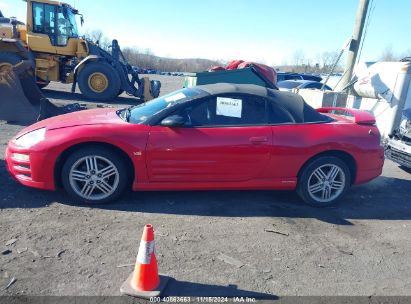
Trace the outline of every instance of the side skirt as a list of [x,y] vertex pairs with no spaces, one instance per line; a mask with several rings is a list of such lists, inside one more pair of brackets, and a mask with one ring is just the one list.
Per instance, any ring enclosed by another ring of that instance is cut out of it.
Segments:
[[297,183],[297,178],[288,178],[286,179],[254,180],[250,181],[238,182],[188,182],[184,183],[178,182],[166,182],[144,183],[139,183],[137,182],[133,184],[133,191],[170,191],[193,190],[295,190]]

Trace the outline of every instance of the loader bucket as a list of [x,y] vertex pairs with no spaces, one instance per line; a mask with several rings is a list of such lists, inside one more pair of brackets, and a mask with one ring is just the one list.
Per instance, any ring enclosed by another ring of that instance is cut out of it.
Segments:
[[39,114],[40,106],[40,100],[44,97],[36,84],[31,67],[30,61],[24,61],[14,66],[11,70],[0,73],[0,120],[24,123],[32,123],[36,121]]

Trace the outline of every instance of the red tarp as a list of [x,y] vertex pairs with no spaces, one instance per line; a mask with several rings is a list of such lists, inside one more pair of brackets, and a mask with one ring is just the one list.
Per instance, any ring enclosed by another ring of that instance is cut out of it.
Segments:
[[253,67],[262,75],[268,80],[272,82],[275,86],[276,84],[277,75],[275,69],[266,65],[258,63],[252,62],[245,62],[242,60],[232,60],[226,67],[216,66],[210,69],[209,71],[216,71],[229,70],[240,69],[244,68]]

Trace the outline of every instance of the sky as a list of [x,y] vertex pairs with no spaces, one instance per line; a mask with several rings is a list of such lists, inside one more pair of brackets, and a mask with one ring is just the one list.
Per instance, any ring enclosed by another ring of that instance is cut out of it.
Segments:
[[[242,59],[248,61],[255,61],[272,65],[292,64],[295,52],[300,49],[306,58],[310,58],[312,63],[318,62],[318,54],[329,51],[340,51],[347,40],[351,37],[359,0],[205,0],[199,1],[183,0],[68,0],[66,2],[76,7],[84,15],[85,23],[78,29],[82,32],[100,29],[108,37],[118,39],[121,47],[137,47],[141,49],[150,49],[155,55],[176,58],[204,58],[220,60]],[[411,41],[409,37],[411,4],[410,0],[370,0],[370,18],[361,55],[361,61],[376,61],[387,47],[395,53],[401,54],[411,49]],[[0,9],[5,16],[15,16],[20,20],[25,20],[25,3],[21,0],[0,0]]]

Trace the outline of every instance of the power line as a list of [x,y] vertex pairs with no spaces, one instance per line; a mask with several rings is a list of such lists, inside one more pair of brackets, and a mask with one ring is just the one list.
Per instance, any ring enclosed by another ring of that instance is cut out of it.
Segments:
[[359,5],[357,11],[355,20],[355,24],[350,45],[347,56],[347,62],[346,60],[345,70],[348,70],[344,77],[343,76],[338,89],[337,90],[344,87],[350,82],[357,59],[358,53],[362,38],[367,17],[367,13],[369,10],[369,6],[370,0],[359,0]]
[[372,15],[376,5],[373,0],[371,0],[371,4],[370,6],[366,24],[362,41],[361,40],[361,44],[358,57],[356,63],[357,65],[359,61],[360,61],[362,53],[362,51],[365,41],[367,34],[368,28],[372,18]]

